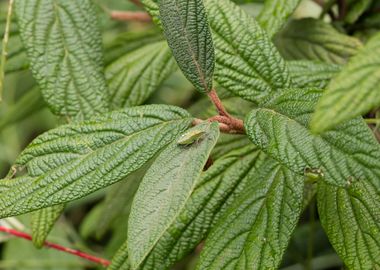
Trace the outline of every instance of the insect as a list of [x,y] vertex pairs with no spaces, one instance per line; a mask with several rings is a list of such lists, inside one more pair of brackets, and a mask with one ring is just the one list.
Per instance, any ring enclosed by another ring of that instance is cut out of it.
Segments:
[[177,142],[180,145],[190,145],[194,143],[196,141],[198,142],[206,133],[206,131],[197,129],[193,130],[191,130],[181,135]]
[[319,179],[324,177],[323,171],[319,168],[310,168],[306,167],[304,171],[304,175],[308,178],[308,181],[312,183],[317,181]]

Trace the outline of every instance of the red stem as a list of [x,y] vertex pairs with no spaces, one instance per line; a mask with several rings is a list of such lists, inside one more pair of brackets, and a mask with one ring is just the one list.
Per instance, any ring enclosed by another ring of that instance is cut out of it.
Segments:
[[115,11],[110,11],[110,16],[113,20],[124,21],[135,21],[147,23],[145,22],[151,22],[151,18],[149,14],[145,12],[139,11],[134,12],[130,11],[121,11],[113,10]]
[[[110,265],[110,261],[109,261],[105,259],[96,257],[89,254],[84,253],[78,250],[76,250],[53,243],[45,241],[44,246],[47,247],[52,248],[60,251],[74,255],[82,258],[95,263],[100,264],[106,267]],[[10,234],[17,237],[25,239],[30,241],[32,240],[32,236],[26,233],[16,230],[1,226],[0,227],[0,231]]]
[[208,94],[209,97],[212,102],[215,106],[219,114],[219,115],[223,116],[230,117],[229,113],[226,111],[220,99],[219,98],[215,89],[212,89]]

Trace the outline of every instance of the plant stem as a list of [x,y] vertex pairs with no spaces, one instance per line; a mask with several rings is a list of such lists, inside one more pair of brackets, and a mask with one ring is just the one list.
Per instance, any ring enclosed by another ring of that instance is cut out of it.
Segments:
[[374,118],[368,118],[364,120],[366,121],[365,122],[368,124],[380,124],[380,119]]
[[315,223],[315,199],[313,198],[309,205],[310,225],[309,238],[307,250],[307,254],[306,269],[308,270],[312,270],[313,251],[314,243]]
[[151,18],[149,14],[145,12],[139,11],[134,12],[130,11],[120,11],[114,10],[109,12],[110,16],[113,20],[124,21],[134,21],[148,23],[146,22],[151,22]]
[[221,131],[228,133],[239,133],[243,134],[245,133],[243,121],[230,115],[224,107],[215,89],[212,89],[208,94],[208,96],[213,104],[214,104],[219,114],[208,119],[208,121],[214,121],[219,122]]
[[[92,262],[106,266],[110,265],[110,261],[109,261],[105,259],[96,257],[86,253],[82,252],[81,251],[69,248],[53,243],[45,241],[44,246],[50,248],[51,248],[67,253],[77,256]],[[32,236],[26,233],[13,229],[8,228],[3,226],[0,226],[0,231],[7,233],[11,235],[31,241],[32,240]]]
[[9,0],[7,16],[6,21],[6,23],[4,35],[2,43],[2,49],[0,63],[0,102],[2,101],[2,97],[4,84],[5,72],[5,68],[7,52],[6,51],[8,43],[9,37],[9,32],[11,20],[12,8],[13,4],[13,0]]

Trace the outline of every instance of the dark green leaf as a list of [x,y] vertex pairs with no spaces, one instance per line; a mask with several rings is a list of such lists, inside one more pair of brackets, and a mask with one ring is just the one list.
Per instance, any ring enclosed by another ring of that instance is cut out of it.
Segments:
[[199,92],[209,92],[212,88],[212,84],[214,68],[214,49],[210,30],[208,24],[202,0],[159,0],[159,7],[162,24],[167,41],[180,68],[184,74]]
[[151,105],[131,108],[106,114],[88,121],[66,125],[50,131],[38,137],[24,150],[16,162],[16,168],[26,166],[29,176],[13,179],[6,179],[2,181],[2,188],[7,191],[0,194],[0,217],[11,216],[74,200],[119,181],[142,166],[164,147],[173,140],[191,124],[192,120],[186,111],[173,106],[157,105]]
[[88,0],[69,1],[63,0],[19,0],[14,4],[22,39],[30,61],[32,71],[40,87],[44,98],[54,112],[61,115],[75,116],[81,118],[87,118],[95,113],[104,112],[107,108],[107,87],[102,71],[103,60],[101,38],[97,25],[97,20],[92,1]]
[[292,233],[297,223],[302,207],[303,178],[295,175],[288,170],[272,160],[268,160],[250,181],[244,193],[220,220],[207,239],[197,269],[219,270],[240,269],[276,269],[279,265]]

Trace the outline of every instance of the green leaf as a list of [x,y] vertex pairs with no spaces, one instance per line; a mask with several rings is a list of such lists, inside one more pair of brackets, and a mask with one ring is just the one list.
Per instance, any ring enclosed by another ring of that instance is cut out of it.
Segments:
[[289,69],[292,79],[293,85],[298,88],[317,88],[324,89],[332,78],[341,70],[341,66],[333,64],[326,63],[313,61],[303,60],[299,60],[295,61],[289,61],[288,64]]
[[[216,67],[215,65],[214,79],[223,87],[234,94],[254,103],[259,103],[279,89],[290,87],[290,77],[286,64],[273,44],[270,39],[255,20],[239,7],[229,0],[205,0],[204,2],[207,13],[215,47]],[[158,21],[157,0],[143,0],[142,2],[150,14]]]
[[196,181],[200,175],[205,164],[219,136],[219,125],[216,123],[205,123],[194,127],[188,132],[202,130],[204,135],[200,140],[195,142],[190,145],[180,145],[176,141],[169,145],[157,158],[147,172],[140,185],[133,202],[130,217],[128,223],[128,250],[132,269],[138,269],[166,231],[174,220],[176,220],[185,206],[188,199],[195,188]]
[[289,16],[293,13],[301,1],[302,0],[266,0],[264,3],[264,7],[261,11],[257,18],[258,21],[263,28],[268,34],[271,37],[281,29],[287,20]]
[[41,209],[36,211],[32,213],[32,237],[34,245],[38,248],[42,247],[48,235],[52,229],[55,223],[61,215],[65,208],[65,204],[56,205],[51,207]]
[[268,160],[251,180],[244,193],[219,221],[206,240],[197,269],[219,270],[238,269],[277,269],[279,265],[292,233],[297,223],[301,211],[303,187],[303,178],[295,175],[285,168],[272,160]]
[[206,0],[205,3],[212,32],[216,51],[216,61],[215,80],[222,86],[231,92],[247,100],[258,103],[275,92],[279,89],[290,87],[290,79],[288,70],[286,64],[272,43],[267,35],[260,27],[256,21],[239,7],[229,0]]
[[16,103],[9,107],[6,111],[0,118],[0,131],[9,126],[10,125],[17,123],[23,120],[32,115],[46,106],[42,98],[40,91],[38,87],[34,87],[26,92]]
[[33,141],[21,154],[16,163],[16,168],[26,166],[29,176],[13,179],[6,179],[2,181],[4,191],[0,195],[0,216],[3,217],[16,215],[77,199],[121,180],[128,175],[140,168],[164,147],[172,141],[191,124],[192,119],[187,112],[174,106],[158,105],[149,105],[112,112],[85,122],[81,122],[63,126],[45,133]]
[[106,70],[106,76],[109,83],[110,93],[110,99],[114,106],[118,108],[123,107],[128,107],[140,105],[147,100],[150,96],[161,84],[168,76],[176,70],[177,66],[172,56],[170,51],[165,42],[161,41],[146,45],[123,56],[108,66]]
[[[202,173],[201,177],[197,180],[196,187],[190,197],[182,211],[162,236],[157,244],[144,262],[140,269],[146,270],[151,269],[153,270],[166,269],[192,250],[205,236],[212,226],[225,211],[239,196],[244,191],[247,184],[255,173],[257,169],[262,163],[266,155],[259,151],[252,144],[234,150],[217,160],[207,171]],[[126,269],[127,261],[127,250],[122,247],[114,258],[110,270],[119,270]]]
[[208,24],[203,4],[203,0],[195,0],[191,1],[185,0],[159,0],[159,7],[162,24],[167,41],[180,68],[184,74],[197,90],[204,93],[211,92],[215,60],[214,57],[214,49],[210,30]]
[[338,187],[322,182],[318,184],[318,208],[322,224],[327,234],[332,245],[349,269],[378,269],[380,266],[380,202],[379,187],[371,184],[370,182],[361,179],[351,183],[349,179],[345,187]]
[[347,13],[344,18],[344,21],[351,24],[355,23],[359,18],[371,5],[373,1],[371,0],[349,0],[348,2]]
[[330,129],[338,124],[367,112],[371,109],[380,105],[380,34],[376,34],[356,56],[352,58],[339,74],[334,78],[328,86],[327,90],[320,100],[316,108],[311,124],[312,131],[317,133]]
[[357,53],[358,49],[362,46],[361,42],[357,39],[341,33],[336,30],[333,26],[320,20],[309,18],[304,19],[293,20],[276,36],[275,41],[277,47],[285,59],[290,60],[313,60],[336,64],[344,64],[348,59],[350,57]]
[[73,116],[81,118],[87,118],[95,113],[100,113],[107,110],[107,91],[106,82],[102,70],[103,61],[101,37],[97,24],[97,20],[92,1],[88,0],[71,1],[61,0],[16,0],[15,10],[18,20],[19,30],[31,64],[31,69],[40,87],[44,98],[54,113],[61,115]]
[[356,119],[339,126],[335,129],[319,136],[311,133],[307,128],[311,114],[316,102],[323,91],[310,89],[306,90],[296,89],[287,91],[273,99],[265,108],[253,110],[246,118],[245,127],[248,135],[255,145],[261,148],[269,155],[296,173],[303,175],[306,169],[321,169],[324,176],[324,180],[331,184],[344,187],[348,179],[364,179],[380,187],[380,148],[371,131],[361,119]]

